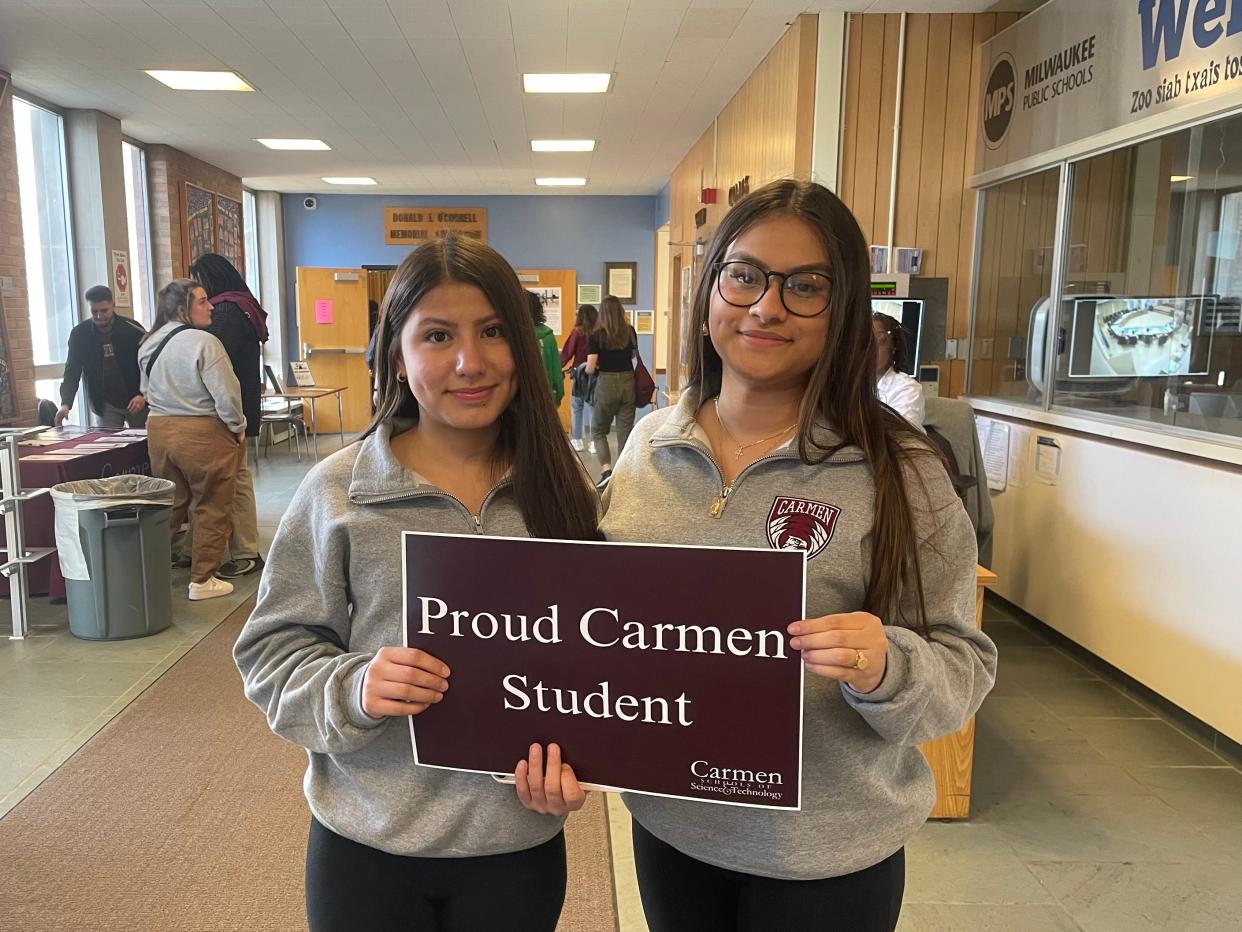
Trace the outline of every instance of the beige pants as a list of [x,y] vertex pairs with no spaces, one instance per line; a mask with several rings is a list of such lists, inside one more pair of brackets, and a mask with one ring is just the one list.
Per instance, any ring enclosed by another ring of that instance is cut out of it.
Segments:
[[232,519],[241,446],[222,421],[214,417],[170,416],[152,415],[147,422],[149,451],[153,474],[175,483],[174,506],[171,524],[175,536],[188,517],[191,522],[191,581],[201,583],[211,577],[224,561],[232,528]]
[[259,535],[257,523],[257,509],[252,472],[248,463],[248,446],[251,441],[248,437],[240,455],[236,479],[236,493],[232,516],[232,532],[229,543],[230,559],[256,558],[259,554]]

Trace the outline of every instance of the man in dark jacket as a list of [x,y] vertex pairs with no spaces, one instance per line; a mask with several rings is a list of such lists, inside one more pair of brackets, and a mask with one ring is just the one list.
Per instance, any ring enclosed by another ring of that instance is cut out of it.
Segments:
[[146,330],[131,318],[116,314],[111,290],[107,286],[97,285],[87,290],[84,296],[90,307],[91,319],[78,324],[71,332],[61,388],[61,405],[54,418],[55,427],[61,426],[71,410],[83,373],[86,377],[90,405],[97,416],[100,426],[113,429],[145,426],[147,412],[145,400],[139,389],[140,384],[137,357],[138,345]]

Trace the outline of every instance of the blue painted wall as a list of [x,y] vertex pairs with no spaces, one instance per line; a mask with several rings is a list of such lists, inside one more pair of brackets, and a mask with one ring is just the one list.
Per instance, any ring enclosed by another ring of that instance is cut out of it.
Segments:
[[666,184],[657,197],[655,223],[656,229],[670,221],[670,214],[671,210],[670,201],[671,182]]
[[[358,267],[364,265],[399,264],[412,247],[384,244],[384,208],[391,206],[470,206],[488,209],[488,241],[515,267],[576,269],[578,284],[604,284],[604,261],[634,261],[638,263],[637,308],[654,308],[654,271],[655,229],[664,221],[655,219],[660,212],[658,196],[486,196],[462,197],[362,195],[321,195],[315,211],[304,210],[301,195],[283,195],[283,205],[287,293],[293,303],[296,267]],[[292,359],[300,358],[295,306],[289,306],[287,349]],[[640,349],[649,367],[652,363],[652,337],[640,336]],[[567,323],[571,324],[576,295],[565,296]]]

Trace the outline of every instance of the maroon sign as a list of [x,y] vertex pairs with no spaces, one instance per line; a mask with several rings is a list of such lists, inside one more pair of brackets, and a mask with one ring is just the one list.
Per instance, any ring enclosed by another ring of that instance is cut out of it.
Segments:
[[511,776],[532,742],[557,742],[581,781],[600,787],[721,803],[787,809],[800,808],[803,669],[798,652],[790,648],[785,626],[804,615],[804,552],[796,551],[565,542],[408,532],[404,536],[405,640],[445,661],[452,671],[446,700],[410,720],[415,761],[422,765]]

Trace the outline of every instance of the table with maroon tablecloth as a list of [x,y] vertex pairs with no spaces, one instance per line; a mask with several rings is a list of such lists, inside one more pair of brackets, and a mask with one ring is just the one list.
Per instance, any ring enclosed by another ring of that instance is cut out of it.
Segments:
[[[20,445],[20,472],[23,489],[46,488],[68,481],[105,478],[127,474],[150,475],[150,467],[146,436],[101,430],[49,432],[29,438],[37,441],[58,440],[53,444],[37,446],[26,443]],[[26,502],[22,508],[26,547],[30,548],[55,547],[54,504],[50,495],[42,495]],[[64,598],[66,589],[57,554],[54,553],[27,567],[29,593],[37,595],[46,594],[54,598]],[[74,446],[102,440],[126,444],[106,451],[84,453],[66,461],[30,460],[30,456],[71,452]],[[8,594],[8,580],[0,581],[0,594]],[[0,541],[5,536],[0,526]]]

